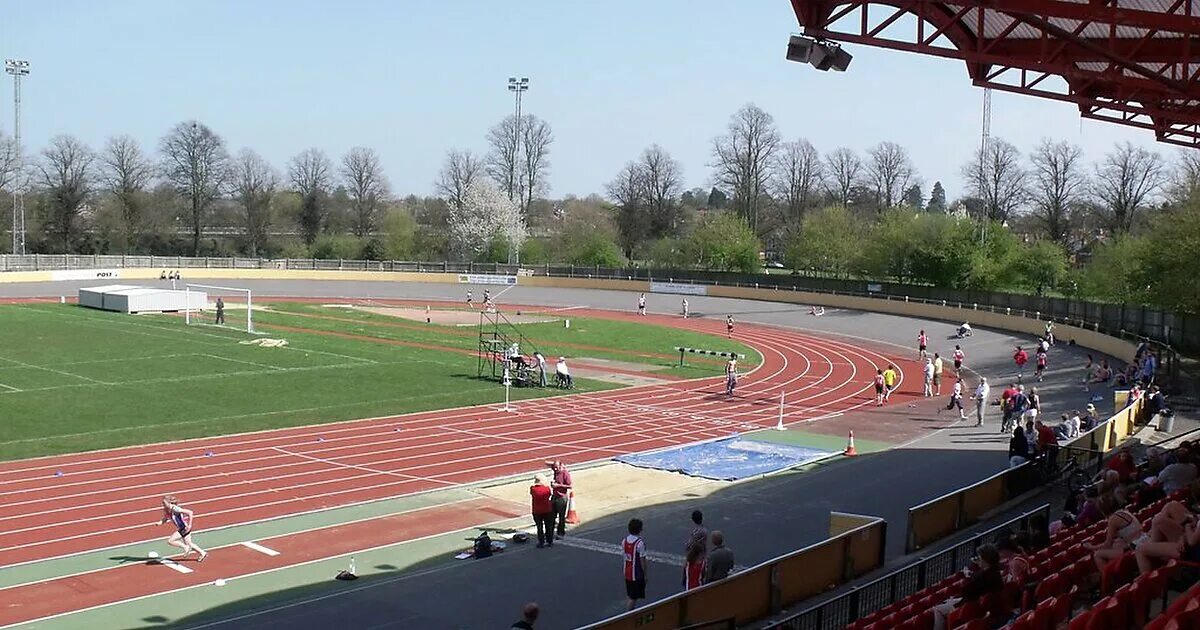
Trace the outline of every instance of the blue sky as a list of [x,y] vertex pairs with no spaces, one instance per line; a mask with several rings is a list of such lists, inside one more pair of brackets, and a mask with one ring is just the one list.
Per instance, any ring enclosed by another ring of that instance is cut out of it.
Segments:
[[[159,0],[7,2],[0,23],[0,56],[30,59],[33,73],[23,85],[24,146],[39,150],[53,134],[70,133],[99,148],[108,136],[126,132],[152,149],[173,124],[196,117],[223,135],[232,151],[251,146],[281,169],[291,156],[314,145],[336,158],[353,145],[377,148],[397,194],[427,194],[448,148],[485,151],[485,131],[513,108],[505,83],[510,74],[531,77],[524,109],[549,121],[555,132],[550,185],[554,196],[600,192],[622,165],[652,143],[661,144],[683,164],[688,187],[710,185],[710,143],[738,107],[751,101],[773,114],[785,139],[806,137],[823,153],[844,145],[860,152],[885,139],[908,148],[928,190],[934,180],[943,180],[952,199],[961,193],[959,168],[978,144],[982,91],[971,86],[962,62],[849,45],[854,61],[847,73],[824,73],[784,60],[785,40],[798,27],[787,0],[610,0],[603,2],[549,2],[306,0],[176,2]],[[1089,159],[1098,159],[1117,141],[1131,140],[1169,155],[1175,150],[1153,142],[1152,133],[1081,120],[1073,105],[995,93],[992,132],[1026,151],[1044,136],[1080,143]],[[0,129],[11,134],[11,81],[0,82]]]

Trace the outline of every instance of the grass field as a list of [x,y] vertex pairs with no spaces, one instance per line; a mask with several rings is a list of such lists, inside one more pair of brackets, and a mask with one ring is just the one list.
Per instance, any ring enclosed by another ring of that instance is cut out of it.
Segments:
[[[211,326],[187,326],[176,316],[135,316],[90,310],[70,305],[0,305],[0,414],[6,430],[0,440],[0,460],[495,402],[503,400],[503,390],[493,382],[476,379],[476,329],[434,326],[358,311],[284,302],[255,315],[256,330],[289,341],[286,348],[263,348],[239,343],[254,338],[241,331]],[[595,357],[642,363],[686,378],[720,374],[721,363],[691,361],[687,368],[675,368],[670,346],[687,345],[747,353],[747,365],[757,364],[758,355],[745,346],[723,338],[654,326],[574,318],[570,330],[557,323],[521,325],[522,332],[548,356]],[[552,389],[513,389],[513,398],[528,398],[562,393]],[[610,388],[612,384],[576,378],[578,392]]]

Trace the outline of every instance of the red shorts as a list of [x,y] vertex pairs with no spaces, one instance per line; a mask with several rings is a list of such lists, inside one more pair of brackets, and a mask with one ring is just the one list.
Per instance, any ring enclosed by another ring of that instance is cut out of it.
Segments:
[[701,584],[701,579],[704,563],[703,561],[686,563],[684,585],[685,590],[689,590],[694,588],[698,588]]

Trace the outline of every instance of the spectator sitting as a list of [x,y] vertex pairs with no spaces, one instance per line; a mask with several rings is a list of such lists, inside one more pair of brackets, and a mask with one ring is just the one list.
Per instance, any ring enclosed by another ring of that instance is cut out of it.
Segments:
[[1105,384],[1109,382],[1112,377],[1112,370],[1108,365],[1107,360],[1102,360],[1099,366],[1094,370],[1092,378],[1088,381],[1087,385],[1096,384]]
[[1088,403],[1086,407],[1086,415],[1081,420],[1081,432],[1085,432],[1090,431],[1098,426],[1099,422],[1098,412],[1094,404]]
[[1126,387],[1135,382],[1137,373],[1137,366],[1133,363],[1129,363],[1122,372],[1116,373],[1113,380],[1113,387]]
[[1200,476],[1200,471],[1192,460],[1191,454],[1187,454],[1174,463],[1165,466],[1156,478],[1156,482],[1167,496],[1187,487]]
[[1077,411],[1074,411],[1070,414],[1062,413],[1061,418],[1062,422],[1053,429],[1057,439],[1071,439],[1079,436],[1080,432],[1081,419]]
[[1138,545],[1135,554],[1140,573],[1144,574],[1153,570],[1159,561],[1177,559],[1193,562],[1200,560],[1200,529],[1196,524],[1196,517],[1179,501],[1170,501],[1152,519],[1150,539]]
[[1100,494],[1097,486],[1090,486],[1085,489],[1084,494],[1085,499],[1082,506],[1079,510],[1075,520],[1080,527],[1086,527],[1098,522],[1104,517],[1099,507]]
[[1165,396],[1157,385],[1151,385],[1146,396],[1146,401],[1144,406],[1147,419],[1153,418],[1166,409],[1166,403]]
[[1106,539],[1097,544],[1084,543],[1084,548],[1092,551],[1095,564],[1100,572],[1110,562],[1120,557],[1130,548],[1136,547],[1146,536],[1143,532],[1141,523],[1132,513],[1121,507],[1117,499],[1110,494],[1100,498],[1099,507],[1107,519]]
[[1133,458],[1132,454],[1128,448],[1121,448],[1116,457],[1109,461],[1106,466],[1106,470],[1118,472],[1120,483],[1130,483],[1136,480],[1137,466]]
[[934,623],[934,630],[945,630],[947,626],[947,618],[954,609],[966,601],[978,601],[987,595],[999,592],[1003,589],[1003,580],[1000,569],[1000,557],[997,549],[994,545],[985,544],[978,549],[977,570],[970,573],[958,597],[953,597],[938,605],[933,607]]
[[566,362],[565,357],[560,357],[556,365],[556,381],[558,385],[569,389],[573,387],[573,381]]
[[1020,534],[1001,537],[996,545],[999,553],[1001,569],[1004,581],[1024,587],[1029,572],[1030,566],[1029,560],[1024,556],[1025,550],[1021,542],[1028,543],[1028,537],[1024,534]]

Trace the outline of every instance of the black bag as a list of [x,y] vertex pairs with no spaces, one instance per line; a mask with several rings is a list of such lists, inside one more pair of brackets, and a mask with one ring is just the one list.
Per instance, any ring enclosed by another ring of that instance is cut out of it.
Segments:
[[487,532],[485,531],[478,536],[474,542],[474,556],[476,559],[490,557],[492,554],[492,542]]

